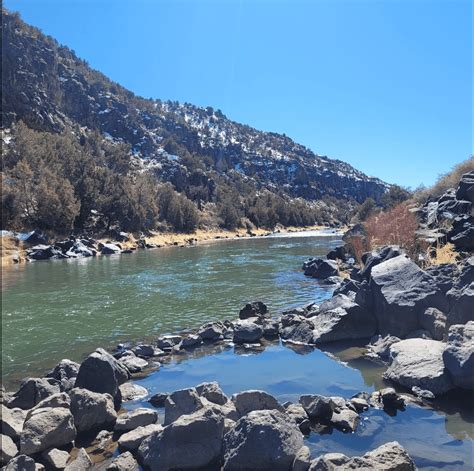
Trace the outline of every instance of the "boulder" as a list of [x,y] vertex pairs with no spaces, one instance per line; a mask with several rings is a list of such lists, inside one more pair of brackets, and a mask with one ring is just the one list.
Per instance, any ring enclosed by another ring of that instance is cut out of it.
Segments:
[[139,469],[138,463],[130,452],[126,452],[121,454],[117,457],[107,466],[106,471],[138,471]]
[[204,341],[211,341],[222,340],[225,329],[222,323],[218,322],[214,322],[212,323],[208,323],[204,325],[199,329],[198,334]]
[[37,471],[36,465],[34,460],[28,456],[21,454],[12,459],[1,471]]
[[0,434],[0,465],[4,465],[14,458],[18,453],[18,448],[10,437],[6,435]]
[[66,466],[65,471],[86,471],[92,469],[92,462],[88,454],[84,448],[81,448],[77,454],[76,458],[72,461]]
[[148,362],[145,360],[137,356],[131,351],[129,353],[123,356],[119,360],[121,364],[125,366],[130,373],[137,373],[141,371],[148,366]]
[[72,361],[67,359],[63,359],[57,364],[55,368],[46,374],[46,377],[49,377],[59,381],[61,391],[68,391],[74,387],[75,379],[77,376],[80,366],[78,363]]
[[100,348],[85,359],[80,366],[74,387],[84,388],[97,393],[107,393],[114,397],[119,396],[119,386],[129,380],[130,374],[126,367],[124,366],[111,355],[104,350]]
[[33,408],[28,411],[26,415],[26,421],[36,410],[44,408],[52,408],[61,407],[69,409],[71,403],[70,398],[67,393],[57,393],[50,396],[40,402]]
[[447,264],[434,265],[429,267],[425,270],[430,276],[434,278],[434,282],[437,288],[443,293],[445,293],[450,290],[453,286],[454,281],[459,275],[459,271],[458,267],[454,264]]
[[347,470],[359,469],[366,471],[416,471],[417,469],[415,465],[405,450],[399,443],[394,441],[385,444],[372,451],[365,454],[361,457],[348,457],[340,453],[330,453],[321,456],[312,461],[309,470],[312,471],[335,471],[340,469]]
[[443,353],[443,357],[444,363],[452,378],[455,385],[462,388],[469,389],[474,389],[474,321],[470,321],[463,325],[454,325],[449,328],[447,347]]
[[305,410],[301,404],[296,404],[290,403],[285,407],[285,411],[290,418],[294,421],[299,428],[302,433],[306,434],[310,434],[310,423],[308,419],[308,416]]
[[138,427],[143,427],[149,425],[155,424],[158,419],[158,415],[155,410],[144,408],[138,408],[131,411],[125,413],[118,416],[115,426],[115,430],[122,432],[127,432],[137,428]]
[[141,344],[132,348],[133,353],[137,356],[146,358],[154,356],[156,350],[154,346],[149,344]]
[[461,200],[467,200],[474,204],[474,170],[463,175],[459,183],[456,193],[456,199]]
[[61,259],[68,258],[68,256],[62,252],[59,248],[53,246],[39,245],[34,247],[28,251],[28,258],[32,260],[40,260],[57,259]]
[[92,257],[97,255],[97,251],[87,246],[81,242],[77,241],[66,251],[66,255],[71,258],[84,257]]
[[368,346],[367,356],[373,358],[379,358],[385,361],[388,361],[390,354],[390,347],[395,343],[399,342],[401,339],[397,337],[389,335],[382,337],[381,335],[377,335],[372,337]]
[[282,411],[284,410],[277,400],[273,396],[263,391],[253,390],[246,391],[234,394],[231,398],[232,402],[234,403],[238,413],[241,417],[252,411],[263,410],[277,410]]
[[399,256],[405,252],[398,246],[385,246],[370,252],[364,253],[362,257],[363,268],[359,272],[360,276],[368,280],[369,280],[371,273],[372,269],[376,266],[385,261]]
[[249,469],[257,471],[259,470],[286,471],[290,470],[297,454],[303,446],[303,436],[295,424],[291,422],[285,414],[276,410],[260,410],[250,412],[239,420],[231,430],[224,436],[223,447],[224,462],[223,470],[228,471]]
[[199,396],[206,398],[209,401],[215,404],[222,405],[226,404],[230,400],[224,393],[217,382],[207,382],[196,386],[196,390]]
[[258,341],[263,335],[263,330],[261,326],[253,322],[246,320],[234,324],[234,332],[233,339],[235,343],[253,343]]
[[189,335],[185,337],[184,337],[181,342],[181,347],[184,348],[190,348],[195,347],[201,344],[202,343],[202,339],[200,335]]
[[468,283],[470,284],[453,287],[447,294],[450,304],[450,308],[447,317],[447,326],[458,324],[464,324],[470,321],[474,321],[474,282]]
[[181,416],[162,430],[154,433],[141,442],[138,452],[139,456],[143,463],[152,471],[164,471],[182,469],[207,469],[220,462],[224,427],[224,418],[208,407],[191,414]]
[[276,319],[265,319],[262,326],[263,330],[263,335],[266,337],[275,337],[279,335],[279,321]]
[[146,397],[148,393],[147,389],[142,386],[136,384],[132,382],[127,382],[119,386],[120,394],[123,401],[128,401],[140,399]]
[[340,409],[336,409],[333,413],[330,420],[332,425],[338,429],[344,432],[354,432],[361,421],[358,413],[346,407]]
[[118,245],[110,243],[105,243],[101,248],[101,254],[104,255],[120,254],[121,253],[121,249]]
[[371,272],[370,286],[374,302],[374,310],[378,323],[379,334],[385,335],[389,334],[402,337],[418,328],[418,317],[429,307],[446,308],[446,299],[442,292],[436,286],[434,278],[422,270],[406,256],[402,255],[383,262],[373,268]]
[[474,217],[468,215],[463,216],[459,216],[454,219],[453,225],[451,229],[448,234],[448,240],[454,244],[457,249],[463,250],[470,251],[474,250]]
[[249,318],[260,317],[264,317],[268,312],[268,308],[263,302],[257,301],[250,303],[246,304],[239,312],[239,318],[244,320]]
[[[282,325],[280,329],[280,334],[281,338],[287,341],[298,344],[313,344],[314,332],[314,325],[312,321],[303,317],[292,315],[283,316],[282,317]],[[295,322],[288,322],[288,317],[292,316],[292,321],[295,320]]]
[[186,389],[180,390],[174,392],[167,397],[165,401],[165,419],[164,421],[165,425],[170,424],[183,415],[191,414],[203,408],[203,404],[195,388],[190,388]]
[[20,388],[13,396],[8,403],[8,407],[13,408],[30,409],[47,397],[53,394],[60,392],[59,382],[52,378],[29,378],[22,381]]
[[109,394],[103,394],[94,392],[81,388],[75,388],[70,391],[71,403],[71,411],[74,417],[74,421],[78,432],[83,432],[91,430],[96,430],[110,427],[116,422],[117,416],[114,408],[113,397]]
[[155,407],[160,408],[164,408],[166,403],[166,401],[167,397],[168,399],[169,393],[167,393],[159,392],[150,397],[151,398],[147,401]]
[[163,430],[163,426],[157,423],[145,426],[141,426],[122,435],[118,440],[119,447],[124,450],[135,451],[138,449],[143,440],[151,435],[156,432],[159,432]]
[[443,362],[443,355],[446,345],[442,342],[433,340],[417,339],[407,339],[391,345],[390,352],[391,363],[384,375],[385,378],[393,381],[410,389],[414,386],[431,391],[436,395],[442,394],[453,388],[452,382]]
[[308,471],[309,467],[311,463],[311,456],[310,449],[306,446],[301,447],[297,453],[293,462],[292,466],[291,471]]
[[313,339],[313,343],[321,343],[352,339],[369,338],[375,334],[377,326],[375,318],[370,312],[360,306],[344,295],[337,295],[329,300],[322,303],[319,309],[319,313],[310,319],[314,324]]
[[42,453],[42,457],[44,461],[49,468],[57,470],[61,470],[65,468],[67,464],[70,455],[67,451],[56,449],[58,448],[53,448]]
[[23,429],[23,425],[26,417],[26,411],[19,408],[9,408],[2,404],[1,407],[0,419],[0,423],[1,433],[8,436],[16,441],[18,440],[21,433]]
[[320,395],[302,395],[299,399],[300,403],[306,412],[309,418],[313,420],[331,420],[333,413],[336,409],[336,405],[332,399],[332,398]]
[[76,438],[76,431],[73,416],[69,410],[64,408],[45,408],[36,410],[33,414],[24,424],[23,430],[20,437],[20,449],[22,454],[31,455],[47,449],[69,444]]
[[326,279],[335,276],[339,276],[339,271],[338,266],[336,262],[332,260],[316,259],[310,259],[303,264],[303,268],[305,276],[310,276],[314,278],[322,279]]
[[442,340],[446,338],[446,315],[438,309],[434,308],[427,308],[419,317],[419,323],[421,327],[429,332],[434,340]]
[[345,260],[347,255],[347,251],[345,246],[343,245],[330,250],[326,256],[327,259],[334,260]]
[[182,337],[179,335],[166,335],[158,338],[156,342],[159,349],[168,350],[179,344],[182,340]]

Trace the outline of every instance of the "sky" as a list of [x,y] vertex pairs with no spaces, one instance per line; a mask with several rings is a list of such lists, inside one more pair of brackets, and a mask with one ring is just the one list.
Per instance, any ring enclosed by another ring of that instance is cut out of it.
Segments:
[[91,65],[138,95],[214,107],[232,119],[265,131],[284,133],[319,154],[346,161],[364,172],[390,182],[414,188],[421,184],[431,185],[438,176],[473,154],[472,101],[473,92],[472,69],[472,8],[470,0],[5,0],[3,6],[21,13],[22,18],[71,48]]

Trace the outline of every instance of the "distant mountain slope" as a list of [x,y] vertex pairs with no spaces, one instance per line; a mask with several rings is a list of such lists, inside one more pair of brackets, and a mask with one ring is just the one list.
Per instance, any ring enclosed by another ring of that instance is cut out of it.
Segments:
[[224,176],[231,185],[248,184],[257,189],[266,189],[279,195],[315,200],[328,196],[362,202],[369,196],[378,201],[390,186],[378,179],[369,177],[343,162],[318,155],[284,135],[263,132],[230,120],[219,111],[185,104],[140,98],[91,68],[71,51],[35,28],[27,25],[14,14],[3,12],[3,73],[2,120],[5,129],[20,119],[33,129],[58,133],[75,128],[97,130],[110,139],[128,144],[132,150],[134,164],[140,168],[152,168],[163,181],[171,181],[180,192],[194,176],[193,162],[198,161],[205,178],[212,178],[213,174]]

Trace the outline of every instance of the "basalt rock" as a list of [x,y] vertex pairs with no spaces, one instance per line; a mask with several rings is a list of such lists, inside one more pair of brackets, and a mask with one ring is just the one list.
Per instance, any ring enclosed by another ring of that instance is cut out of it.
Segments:
[[303,266],[304,274],[311,277],[321,279],[326,279],[335,276],[339,276],[339,270],[336,262],[332,260],[316,259],[312,259],[304,262]]
[[261,410],[276,410],[283,411],[283,408],[275,398],[266,392],[257,390],[249,390],[234,394],[231,398],[232,401],[235,405],[237,411],[241,417],[252,411]]
[[122,432],[128,432],[137,428],[138,427],[143,427],[149,425],[155,424],[158,419],[158,415],[154,410],[145,408],[138,408],[120,415],[118,416],[114,430]]
[[14,395],[8,403],[9,408],[13,408],[17,407],[23,409],[30,409],[44,399],[53,394],[60,392],[59,382],[52,378],[28,378],[22,382],[19,391],[14,394]]
[[260,301],[250,303],[246,304],[239,312],[239,318],[244,320],[250,318],[257,317],[261,317],[265,316],[268,312],[268,308],[264,303]]

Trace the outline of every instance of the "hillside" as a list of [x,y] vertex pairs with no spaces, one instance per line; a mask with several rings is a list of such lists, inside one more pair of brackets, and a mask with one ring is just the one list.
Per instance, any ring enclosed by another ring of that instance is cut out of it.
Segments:
[[[223,226],[239,225],[244,218],[259,226],[322,222],[331,223],[344,222],[344,214],[369,197],[379,201],[390,186],[378,179],[369,177],[343,162],[318,155],[284,135],[259,131],[228,119],[221,111],[185,104],[140,98],[91,68],[72,51],[22,21],[18,15],[3,11],[3,73],[2,118],[4,133],[4,171],[9,172],[21,160],[29,161],[26,148],[23,154],[18,143],[28,133],[28,140],[47,141],[56,149],[55,138],[45,135],[68,136],[78,155],[86,150],[95,160],[95,164],[117,173],[117,160],[122,167],[119,173],[129,176],[133,185],[137,174],[151,173],[160,182],[170,182],[174,189],[196,203],[200,212],[217,214]],[[101,212],[94,204],[86,206],[76,184],[64,169],[57,172],[69,180],[73,188],[70,211],[78,214],[66,224],[82,227],[92,209]],[[276,216],[266,214],[256,217],[255,213],[269,206],[273,207]],[[287,221],[283,205],[299,215]],[[144,229],[154,218],[147,217],[147,224],[133,224],[128,229]],[[26,127],[16,139],[20,120]],[[58,156],[59,164],[64,165],[63,157]],[[11,225],[4,217],[3,226]],[[74,209],[73,199],[80,207]],[[105,154],[109,156],[104,160],[100,158]]]

